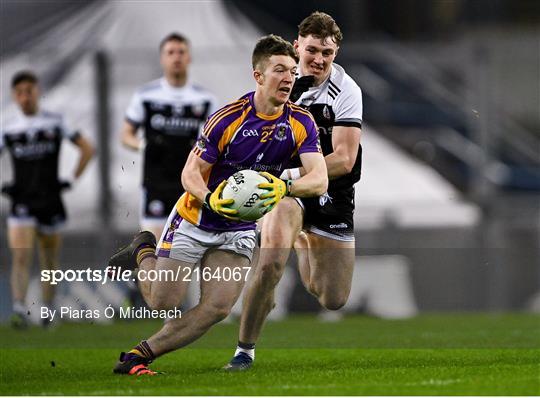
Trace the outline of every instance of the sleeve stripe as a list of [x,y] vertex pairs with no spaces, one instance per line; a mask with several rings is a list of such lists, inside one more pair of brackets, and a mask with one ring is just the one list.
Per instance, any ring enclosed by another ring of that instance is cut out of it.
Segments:
[[292,105],[291,109],[306,116],[307,116],[316,124],[312,114],[308,111],[302,108],[295,105]]
[[235,106],[225,109],[219,112],[219,115],[217,115],[207,122],[203,130],[203,135],[208,136],[218,123],[226,117],[242,109],[245,104],[244,102],[243,102]]
[[222,152],[225,146],[230,142],[231,142],[237,130],[242,124],[246,118],[248,114],[251,109],[251,106],[248,106],[243,112],[240,116],[227,126],[218,144],[218,148],[219,152]]
[[222,118],[225,117],[225,114],[232,110],[237,110],[241,108],[245,104],[245,100],[239,100],[226,106],[214,114],[207,122],[203,131],[203,135],[207,135],[207,131],[209,133]]

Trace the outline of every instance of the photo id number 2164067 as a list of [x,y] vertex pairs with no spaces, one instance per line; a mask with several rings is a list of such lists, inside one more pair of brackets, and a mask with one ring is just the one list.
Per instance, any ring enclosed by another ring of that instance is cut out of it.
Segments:
[[251,267],[220,267],[213,269],[206,267],[196,267],[192,268],[188,267],[181,267],[180,269],[182,281],[188,282],[193,280],[196,281],[205,281],[207,282],[212,280],[225,282],[232,281],[238,282],[247,280]]

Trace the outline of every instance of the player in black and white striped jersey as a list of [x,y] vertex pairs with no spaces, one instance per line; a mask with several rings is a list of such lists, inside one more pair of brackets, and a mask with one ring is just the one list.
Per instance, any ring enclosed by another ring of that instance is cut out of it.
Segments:
[[[62,115],[44,110],[39,107],[39,97],[40,93],[37,76],[29,71],[21,71],[12,78],[12,96],[18,107],[17,113],[13,118],[6,120],[0,132],[0,151],[5,147],[11,156],[13,165],[13,182],[2,186],[2,190],[11,200],[11,209],[8,219],[8,241],[12,256],[11,290],[13,302],[12,325],[16,327],[26,327],[28,309],[25,302],[29,279],[34,243],[37,239],[41,267],[45,269],[53,269],[57,267],[61,241],[60,229],[67,219],[61,195],[62,191],[70,187],[71,182],[59,180],[58,171],[60,150],[63,139],[68,138],[80,150],[80,158],[72,177],[73,181],[80,177],[94,153],[93,145],[79,132],[67,128]],[[48,307],[53,307],[54,286],[44,282],[42,286],[43,304]]]
[[[188,69],[191,62],[190,43],[186,37],[177,33],[171,33],[162,40],[159,47],[160,53],[160,62],[164,73],[163,77],[142,86],[134,94],[127,109],[121,133],[122,143],[129,149],[144,151],[142,212],[140,222],[141,229],[150,231],[159,239],[170,211],[183,192],[180,180],[181,171],[207,117],[217,109],[216,97],[210,91],[188,81]],[[136,134],[140,128],[144,133],[141,138]]]

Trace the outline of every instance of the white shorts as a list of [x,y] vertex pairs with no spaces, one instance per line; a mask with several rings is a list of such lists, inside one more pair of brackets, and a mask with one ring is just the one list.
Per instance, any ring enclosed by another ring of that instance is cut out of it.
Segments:
[[251,262],[256,244],[256,230],[221,232],[213,232],[203,230],[185,220],[184,221],[174,208],[167,222],[163,233],[157,246],[156,253],[158,257],[165,257],[189,263],[196,263],[201,260],[207,250],[223,250],[232,252],[247,257]]

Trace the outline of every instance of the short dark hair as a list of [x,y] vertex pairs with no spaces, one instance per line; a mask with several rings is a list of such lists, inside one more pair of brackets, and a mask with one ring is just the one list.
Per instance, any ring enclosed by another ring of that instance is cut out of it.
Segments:
[[38,79],[34,72],[33,72],[29,70],[23,70],[18,72],[12,77],[11,84],[11,88],[15,88],[16,86],[22,82],[29,82],[34,84],[38,84]]
[[188,47],[190,44],[189,39],[185,36],[181,34],[176,32],[172,32],[162,39],[159,46],[160,53],[166,43],[170,41],[177,41],[183,43],[185,43]]
[[300,36],[305,37],[311,35],[322,40],[328,37],[333,37],[335,43],[339,46],[343,38],[343,35],[339,27],[333,18],[324,12],[316,11],[303,20],[298,27]]
[[260,63],[264,62],[273,55],[284,55],[289,56],[298,62],[298,58],[294,49],[291,43],[276,35],[271,34],[261,38],[256,44],[252,56],[252,64],[254,71]]

